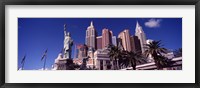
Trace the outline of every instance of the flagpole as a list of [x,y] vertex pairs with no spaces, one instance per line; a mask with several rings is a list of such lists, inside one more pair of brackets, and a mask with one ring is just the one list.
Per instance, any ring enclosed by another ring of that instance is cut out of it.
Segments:
[[[21,65],[21,70],[25,69],[24,68],[24,66],[26,55],[25,55],[22,60],[21,63],[22,67]],[[20,68],[19,67],[19,69],[20,69]]]
[[42,68],[45,70],[46,61],[47,57],[47,55],[45,55],[44,67]]
[[41,62],[44,58],[45,59],[43,69],[45,70],[46,61],[47,57],[47,50],[48,50],[47,48],[43,55],[41,59]]
[[24,66],[25,60],[22,65],[22,70],[24,70]]

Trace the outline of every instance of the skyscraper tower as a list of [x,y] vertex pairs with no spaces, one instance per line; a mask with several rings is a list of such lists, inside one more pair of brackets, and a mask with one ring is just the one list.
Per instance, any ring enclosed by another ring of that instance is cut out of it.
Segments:
[[112,36],[112,44],[115,46],[117,46],[117,40],[116,36]]
[[96,36],[97,34],[95,29],[93,25],[93,23],[91,20],[90,26],[87,28],[86,33],[86,41],[85,42],[88,47],[93,47],[91,48],[96,49]]
[[112,44],[112,38],[113,34],[112,31],[109,30],[105,28],[102,30],[102,48],[104,48],[108,47],[109,44]]
[[142,28],[139,24],[137,20],[135,31],[135,36],[137,36],[139,38],[141,46],[142,54],[145,50],[145,47],[144,49],[146,42],[146,36]]
[[130,34],[128,29],[125,29],[125,30],[121,32],[118,36],[119,40],[120,39],[119,43],[120,41],[122,45],[124,50],[127,51],[131,51],[131,45],[130,38]]
[[97,41],[97,49],[102,49],[102,36],[98,36],[96,37]]
[[131,47],[132,51],[137,52],[141,52],[139,53],[143,52],[141,50],[141,46],[140,41],[137,36],[131,36],[130,39],[131,43]]

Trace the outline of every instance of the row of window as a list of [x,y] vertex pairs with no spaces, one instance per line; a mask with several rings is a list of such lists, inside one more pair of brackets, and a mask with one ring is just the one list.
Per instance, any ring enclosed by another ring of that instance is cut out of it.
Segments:
[[[88,31],[89,33],[89,31],[87,29],[86,34],[88,37],[89,35]],[[94,35],[94,30],[92,30],[92,35]]]

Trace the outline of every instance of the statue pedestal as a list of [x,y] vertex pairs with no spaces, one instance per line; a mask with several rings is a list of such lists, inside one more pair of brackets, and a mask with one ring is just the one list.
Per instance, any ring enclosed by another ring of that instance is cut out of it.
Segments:
[[[72,57],[71,59],[70,57],[71,61],[71,63],[69,59],[70,58],[66,59],[68,58],[63,58],[61,52],[55,60],[55,62],[53,66],[53,70],[67,70],[67,64],[69,64],[73,63]],[[69,61],[70,62],[66,62],[68,61]]]
[[66,70],[66,67],[67,59],[57,59],[57,60],[54,64],[54,70]]

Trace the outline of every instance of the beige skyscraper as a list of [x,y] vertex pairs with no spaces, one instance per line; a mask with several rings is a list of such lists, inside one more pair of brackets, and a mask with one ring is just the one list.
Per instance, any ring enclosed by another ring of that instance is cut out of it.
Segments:
[[125,30],[121,32],[118,36],[118,37],[121,41],[121,43],[123,47],[123,49],[127,51],[131,51],[131,47],[130,38],[130,34],[128,29],[125,29]]
[[142,28],[137,21],[135,31],[135,36],[137,36],[139,38],[141,46],[142,54],[145,50],[145,47],[144,49],[146,42],[146,36]]
[[112,44],[115,46],[117,46],[117,40],[116,36],[112,36]]
[[96,49],[96,36],[97,34],[95,29],[93,25],[93,23],[91,20],[90,26],[87,28],[86,33],[86,41],[85,42],[88,47],[92,47],[92,48]]

